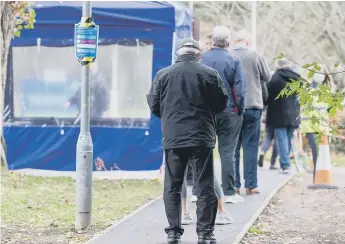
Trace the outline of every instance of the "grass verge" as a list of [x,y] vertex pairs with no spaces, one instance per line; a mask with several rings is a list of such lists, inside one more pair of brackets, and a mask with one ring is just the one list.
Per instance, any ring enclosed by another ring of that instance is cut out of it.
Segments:
[[33,243],[37,244],[42,243],[82,243],[89,239],[96,233],[111,225],[114,221],[119,220],[145,203],[155,198],[162,193],[162,187],[158,181],[130,180],[93,180],[93,223],[91,228],[87,230],[78,232],[74,231],[75,203],[75,182],[73,179],[64,177],[49,177],[51,178],[27,176],[19,173],[9,172],[2,170],[1,171],[1,224],[2,240],[6,243]]

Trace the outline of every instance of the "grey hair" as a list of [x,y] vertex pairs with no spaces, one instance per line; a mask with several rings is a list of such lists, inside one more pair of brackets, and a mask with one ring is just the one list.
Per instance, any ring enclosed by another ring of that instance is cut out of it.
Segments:
[[231,32],[229,28],[223,25],[219,26],[215,26],[213,29],[212,37],[213,43],[214,46],[223,48],[227,47],[227,45],[230,41],[231,36]]
[[289,59],[285,58],[281,58],[283,59],[279,59],[276,63],[277,70],[278,69],[284,68],[288,68],[292,67],[292,65]]
[[177,50],[177,54],[178,56],[185,55],[191,55],[196,56],[200,54],[200,51],[198,49],[190,47],[183,47]]
[[251,33],[245,29],[241,30],[237,32],[236,31],[235,38],[235,42],[243,42],[245,41],[250,42],[252,38]]

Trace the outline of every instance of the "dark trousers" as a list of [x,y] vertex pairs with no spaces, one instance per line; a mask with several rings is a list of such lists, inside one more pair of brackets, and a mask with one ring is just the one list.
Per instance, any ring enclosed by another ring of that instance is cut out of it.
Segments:
[[272,141],[274,141],[273,145],[273,149],[271,157],[271,165],[274,166],[276,162],[276,159],[278,155],[277,146],[274,137],[274,128],[272,128],[267,125],[266,126],[266,133],[264,138],[262,142],[261,148],[261,152],[265,155],[271,145]]
[[235,151],[242,125],[243,117],[235,113],[230,112],[226,110],[218,115],[216,117],[218,144],[218,149],[221,161],[222,173],[222,186],[224,195],[229,196],[236,194],[235,178],[236,180],[235,159]]
[[197,208],[196,212],[197,216],[197,222],[196,229],[197,233],[209,233],[214,231],[214,228],[217,211],[217,199],[214,187],[213,149],[205,147],[187,147],[189,148],[170,149],[165,151],[165,169],[164,192],[163,197],[167,219],[168,219],[169,227],[165,229],[166,233],[173,231],[182,234],[184,230],[181,226],[181,195],[182,185],[184,180],[185,172],[188,162],[192,165],[194,177],[195,193],[197,197]]

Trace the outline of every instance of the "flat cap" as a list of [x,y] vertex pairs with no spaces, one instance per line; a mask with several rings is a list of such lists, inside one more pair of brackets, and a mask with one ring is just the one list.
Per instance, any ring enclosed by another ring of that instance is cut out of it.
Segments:
[[179,48],[187,47],[194,48],[200,51],[200,47],[198,42],[195,40],[191,38],[186,38],[182,40],[181,40],[178,45],[177,50],[181,49]]

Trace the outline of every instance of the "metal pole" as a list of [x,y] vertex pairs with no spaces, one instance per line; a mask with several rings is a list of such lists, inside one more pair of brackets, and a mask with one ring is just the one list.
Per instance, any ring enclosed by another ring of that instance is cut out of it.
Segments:
[[192,11],[194,7],[194,2],[193,1],[189,1],[189,7]]
[[[90,69],[88,65],[83,65],[82,68],[81,105],[81,109],[80,132],[77,144],[76,167],[76,209],[75,228],[78,230],[91,226],[92,197],[92,187],[93,155],[93,145],[90,130]],[[88,1],[83,2],[82,16],[82,20],[84,20],[92,17],[92,10],[91,3]]]
[[252,47],[255,51],[256,50],[256,46],[257,42],[256,37],[257,37],[256,30],[257,29],[256,26],[257,16],[256,1],[252,1],[252,7],[251,16],[252,32]]

